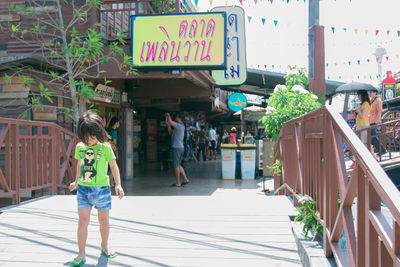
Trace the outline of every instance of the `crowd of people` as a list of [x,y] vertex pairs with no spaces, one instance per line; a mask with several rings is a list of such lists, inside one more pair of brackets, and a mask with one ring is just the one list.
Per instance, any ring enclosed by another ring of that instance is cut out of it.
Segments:
[[199,127],[189,127],[186,141],[187,147],[187,156],[188,160],[206,161],[207,160],[216,160],[217,156],[217,151],[219,151],[221,144],[236,144],[237,140],[236,128],[234,127],[231,128],[229,133],[225,128],[222,133],[218,133],[217,126],[209,126],[208,129],[203,125]]

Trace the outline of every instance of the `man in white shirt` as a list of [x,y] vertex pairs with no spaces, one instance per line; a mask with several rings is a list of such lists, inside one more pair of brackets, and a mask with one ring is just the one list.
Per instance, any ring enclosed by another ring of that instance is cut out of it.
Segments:
[[217,138],[216,127],[214,126],[213,128],[212,126],[208,133],[208,138],[211,144],[210,151],[210,159],[216,159],[216,154]]

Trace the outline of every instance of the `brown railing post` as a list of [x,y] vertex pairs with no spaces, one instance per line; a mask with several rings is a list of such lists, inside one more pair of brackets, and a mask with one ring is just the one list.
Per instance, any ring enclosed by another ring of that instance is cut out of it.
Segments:
[[11,179],[12,187],[11,185],[12,190],[15,190],[15,195],[13,195],[12,202],[14,204],[19,204],[20,202],[20,183],[19,166],[20,162],[19,147],[19,125],[17,124],[11,124],[11,134],[12,132],[11,139],[11,157],[12,169],[11,173],[12,177]]
[[367,185],[366,180],[363,173],[360,168],[358,168],[356,177],[357,181],[357,218],[358,216],[357,223],[357,244],[356,267],[362,267],[366,266],[366,251],[368,251],[367,245],[368,236],[367,229],[366,225],[370,222],[367,215],[366,202],[366,193]]
[[52,169],[50,173],[51,173],[51,184],[50,193],[55,195],[57,190],[56,185],[56,181],[59,174],[57,166],[58,166],[57,162],[59,162],[59,160],[57,150],[59,151],[58,144],[58,131],[54,128],[52,128],[51,131],[51,164],[50,164]]

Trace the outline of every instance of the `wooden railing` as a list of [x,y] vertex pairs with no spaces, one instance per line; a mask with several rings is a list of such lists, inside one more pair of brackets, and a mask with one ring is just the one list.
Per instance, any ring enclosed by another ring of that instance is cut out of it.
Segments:
[[[400,193],[393,183],[368,149],[347,124],[341,116],[329,107],[323,107],[306,115],[288,122],[284,124],[275,147],[275,159],[281,160],[282,168],[282,177],[275,176],[275,194],[287,194],[293,197],[296,206],[300,197],[306,195],[312,196],[316,203],[316,209],[321,212],[319,219],[323,226],[324,249],[326,256],[334,256],[338,266],[371,266],[400,266]],[[355,165],[352,170],[351,175],[347,175],[346,166],[349,162],[345,160],[344,154],[345,146],[355,159]],[[346,244],[346,251],[342,250],[339,241],[344,236]]]
[[74,175],[76,168],[76,161],[73,157],[73,150],[77,141],[76,135],[53,123],[9,119],[5,118],[0,118],[0,180],[0,198],[12,197],[12,204],[18,204],[21,200],[21,194],[39,189],[42,195],[46,189],[50,194],[56,194],[63,191],[68,192],[67,188],[70,182],[74,179]]

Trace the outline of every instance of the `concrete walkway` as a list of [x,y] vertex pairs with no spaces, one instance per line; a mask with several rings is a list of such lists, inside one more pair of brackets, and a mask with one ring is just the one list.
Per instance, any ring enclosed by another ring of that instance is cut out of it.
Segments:
[[[161,186],[146,191],[141,195],[128,196],[121,200],[113,197],[113,206],[110,216],[111,229],[110,246],[119,256],[111,261],[100,255],[100,240],[96,212],[92,211],[87,248],[87,266],[252,266],[301,266],[288,215],[295,215],[294,207],[286,197],[278,196],[267,196],[261,192],[260,184],[255,181],[223,181],[192,176],[192,182],[183,188],[168,188],[171,176],[167,175],[167,178],[156,182]],[[77,255],[76,233],[77,223],[76,201],[75,196],[52,196],[29,202],[25,204],[0,210],[0,266],[69,266],[69,262]],[[146,180],[137,179],[136,187],[146,184]],[[134,182],[125,184],[125,187],[134,186]]]

